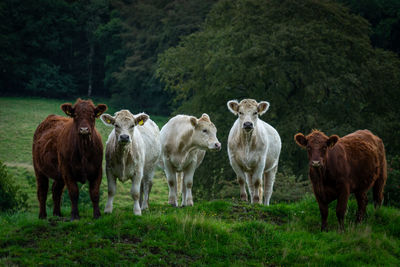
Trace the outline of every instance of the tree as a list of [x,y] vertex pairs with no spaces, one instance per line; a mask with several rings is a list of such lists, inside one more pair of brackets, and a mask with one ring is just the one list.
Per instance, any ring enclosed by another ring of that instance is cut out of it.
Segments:
[[[227,135],[235,119],[226,108],[226,102],[231,99],[251,98],[270,101],[271,106],[263,119],[276,128],[281,136],[283,144],[279,171],[306,177],[307,161],[305,152],[297,148],[293,140],[294,134],[300,131],[306,133],[315,127],[329,134],[344,135],[360,128],[367,128],[382,137],[389,153],[396,153],[400,145],[393,135],[399,128],[400,111],[391,109],[399,100],[400,62],[395,54],[371,47],[369,36],[369,26],[366,20],[349,12],[346,8],[334,2],[321,0],[286,1],[241,0],[231,1],[223,0],[214,6],[207,18],[202,30],[184,38],[177,47],[169,49],[159,57],[158,76],[176,96],[175,100],[179,105],[177,112],[199,115],[204,112],[209,113],[218,130],[218,137],[226,147]],[[208,155],[196,174],[201,177],[194,181],[200,183],[202,192],[212,184],[221,184],[223,180],[235,180],[225,151],[222,155]]]

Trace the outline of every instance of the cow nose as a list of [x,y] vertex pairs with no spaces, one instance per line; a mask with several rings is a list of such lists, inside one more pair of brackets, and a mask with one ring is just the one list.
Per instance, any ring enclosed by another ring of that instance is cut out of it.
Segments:
[[220,149],[221,151],[221,143],[217,142],[217,144],[216,142],[214,146],[215,148],[215,149],[219,151]]
[[87,127],[80,127],[79,132],[81,133],[79,134],[85,135],[89,134],[89,128]]
[[120,135],[120,142],[129,142],[129,135],[123,134],[124,135]]
[[321,165],[320,161],[316,160],[318,161],[313,160],[311,163],[312,166],[315,167],[320,167]]
[[244,122],[243,127],[245,129],[252,129],[253,127],[253,123],[251,122]]

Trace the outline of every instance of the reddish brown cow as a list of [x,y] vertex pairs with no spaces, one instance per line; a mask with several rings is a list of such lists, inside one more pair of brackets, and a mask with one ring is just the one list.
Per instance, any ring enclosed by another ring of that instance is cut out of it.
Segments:
[[49,183],[49,178],[55,179],[52,186],[52,195],[54,204],[53,215],[57,216],[61,216],[60,207],[61,197],[66,184],[72,204],[71,215],[71,220],[79,219],[78,204],[79,193],[78,189],[77,182],[85,183],[88,179],[90,196],[93,204],[93,214],[94,218],[100,217],[99,204],[99,190],[102,177],[102,170],[103,148],[101,137],[95,127],[95,119],[107,110],[107,106],[100,103],[96,108],[90,99],[87,101],[79,99],[74,105],[67,103],[61,105],[61,109],[71,118],[67,118],[50,114],[37,128],[34,135],[32,152],[33,156],[33,163],[35,171],[37,183],[37,194],[40,206],[39,218],[46,218],[46,202]]
[[336,213],[340,228],[344,230],[344,217],[350,193],[354,193],[357,200],[358,206],[356,217],[356,222],[361,222],[365,214],[367,202],[368,202],[366,192],[373,186],[373,196],[375,207],[380,206],[383,200],[383,191],[387,176],[387,166],[384,146],[382,140],[367,130],[360,130],[340,138],[336,134],[328,137],[322,132],[314,129],[307,137],[300,133],[294,136],[296,143],[301,147],[307,149],[309,161],[309,177],[312,183],[314,193],[318,202],[321,216],[321,231],[326,230],[328,213],[328,204],[337,199]]

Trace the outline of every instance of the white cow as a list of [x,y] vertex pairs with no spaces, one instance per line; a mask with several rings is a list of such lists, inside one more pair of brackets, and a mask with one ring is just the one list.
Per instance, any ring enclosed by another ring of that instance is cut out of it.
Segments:
[[263,193],[262,195],[263,175],[264,177],[264,204],[269,205],[278,166],[279,157],[281,148],[281,140],[277,131],[267,123],[258,118],[269,109],[269,103],[264,101],[258,103],[252,99],[244,99],[239,103],[235,100],[228,101],[227,104],[229,110],[238,117],[230,131],[228,139],[228,152],[230,163],[237,176],[240,187],[241,200],[247,201],[247,194],[245,186],[245,181],[247,182],[249,193],[250,193],[251,203],[262,203]]
[[203,114],[201,118],[198,119],[192,116],[182,115],[178,115],[170,119],[160,132],[162,163],[167,178],[169,189],[169,196],[168,203],[174,206],[178,206],[177,196],[178,192],[177,187],[180,187],[182,182],[182,206],[193,206],[192,190],[193,180],[193,176],[196,169],[201,163],[205,155],[206,150],[216,151],[221,149],[221,145],[216,136],[216,128],[207,114]]
[[[128,110],[122,110],[115,113],[114,117],[108,114],[102,114],[101,119],[107,126],[115,126],[110,134],[106,143],[106,170],[108,185],[108,200],[104,212],[111,213],[113,208],[113,201],[116,190],[116,181],[117,177],[122,183],[129,179],[132,180],[131,194],[134,201],[134,215],[141,215],[141,210],[148,208],[149,195],[151,190],[154,171],[159,159],[161,151],[160,142],[160,132],[158,126],[151,120],[147,114],[142,113],[135,115],[131,114]],[[139,205],[139,197],[141,202]]]

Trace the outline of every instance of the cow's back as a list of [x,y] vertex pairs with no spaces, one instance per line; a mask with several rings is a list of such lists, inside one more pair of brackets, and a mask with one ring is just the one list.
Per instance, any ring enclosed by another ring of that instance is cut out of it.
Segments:
[[61,132],[65,126],[71,119],[55,115],[49,115],[43,122],[39,124],[34,134],[32,149],[33,159],[33,163],[35,170],[40,172],[52,178],[56,179],[59,174],[58,169],[58,160],[57,141],[59,136]]
[[382,140],[367,130],[359,130],[355,132],[340,138],[338,142],[334,146],[329,153],[328,165],[329,171],[333,176],[339,177],[343,177],[352,183],[350,186],[352,190],[366,189],[371,187],[380,174],[380,167],[382,166],[384,158],[384,148]]

